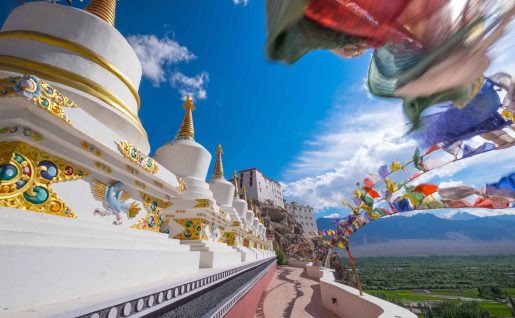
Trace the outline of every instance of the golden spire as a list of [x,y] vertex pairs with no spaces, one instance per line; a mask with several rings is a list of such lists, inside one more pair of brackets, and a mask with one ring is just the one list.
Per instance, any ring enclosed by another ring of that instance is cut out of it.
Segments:
[[246,186],[243,186],[243,201],[244,199],[247,203],[248,202],[247,195],[247,193]]
[[217,156],[215,164],[213,178],[224,178],[224,174],[222,161],[222,157],[223,151],[221,145],[219,144],[217,148]]
[[235,188],[234,192],[234,196],[237,197],[239,197],[238,182],[238,178],[235,170],[233,171],[232,180],[233,184]]
[[105,21],[110,24],[114,26],[115,20],[116,4],[116,0],[91,0],[91,1],[84,10],[97,16]]
[[184,104],[183,107],[186,111],[183,121],[181,125],[178,133],[176,137],[177,140],[182,139],[194,139],[194,128],[192,115],[192,111],[195,110],[195,106],[191,97],[192,96],[187,96]]

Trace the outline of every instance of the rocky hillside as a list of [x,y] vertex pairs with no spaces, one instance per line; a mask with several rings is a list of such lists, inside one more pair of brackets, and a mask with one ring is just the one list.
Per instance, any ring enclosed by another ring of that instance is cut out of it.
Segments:
[[313,243],[305,236],[301,225],[284,209],[279,207],[275,207],[269,204],[265,204],[254,201],[254,209],[257,215],[261,215],[264,226],[266,227],[268,236],[273,236],[274,244],[283,250],[288,258],[288,259],[305,260],[311,260],[313,255]]

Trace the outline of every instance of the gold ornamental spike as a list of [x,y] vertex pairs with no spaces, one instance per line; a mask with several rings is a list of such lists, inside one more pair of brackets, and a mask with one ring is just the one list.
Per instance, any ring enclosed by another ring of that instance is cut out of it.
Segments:
[[222,157],[223,151],[221,145],[219,144],[217,148],[217,156],[215,164],[213,178],[224,178],[224,174],[222,161]]
[[110,24],[114,26],[115,22],[116,0],[91,0],[91,1],[84,10],[97,16],[105,21]]
[[232,180],[233,184],[235,188],[234,193],[234,197],[239,197],[238,182],[238,178],[235,170],[233,171]]
[[176,140],[180,140],[189,139],[193,140],[194,138],[194,127],[192,115],[192,111],[195,110],[195,106],[191,97],[192,96],[187,96],[184,104],[183,107],[186,111],[183,121],[181,125],[178,133],[176,137]]
[[247,195],[247,193],[246,186],[243,186],[243,201],[244,199],[247,203],[248,202]]

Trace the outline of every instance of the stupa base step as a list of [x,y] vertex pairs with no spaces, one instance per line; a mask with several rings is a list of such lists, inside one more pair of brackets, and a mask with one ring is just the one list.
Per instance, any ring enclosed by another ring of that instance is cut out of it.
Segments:
[[245,247],[238,246],[236,246],[232,248],[241,253],[241,261],[244,262],[248,261],[257,260],[258,258],[255,252]]
[[81,222],[77,219],[60,218],[39,213],[0,207],[0,269],[0,282],[9,288],[0,288],[0,298],[4,304],[9,304],[9,308],[3,310],[2,315],[32,307],[66,301],[80,297],[118,290],[152,282],[197,273],[199,266],[200,253],[189,250],[175,240],[168,239],[167,235],[132,229],[124,229],[98,225],[94,228],[87,222]]
[[216,268],[241,263],[241,253],[232,249],[231,247],[223,243],[210,241],[198,240],[193,240],[191,241],[181,241],[181,244],[188,245],[190,246],[191,251],[196,251],[200,252],[200,268]]

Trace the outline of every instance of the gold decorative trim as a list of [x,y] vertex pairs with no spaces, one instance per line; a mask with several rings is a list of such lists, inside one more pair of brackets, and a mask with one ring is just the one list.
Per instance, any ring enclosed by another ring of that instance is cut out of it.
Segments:
[[177,188],[176,186],[177,191],[182,192],[188,191],[187,190],[187,186],[185,180],[180,177],[176,176],[177,180],[179,184]]
[[75,218],[76,216],[73,212],[52,189],[51,185],[58,182],[76,180],[80,179],[88,175],[88,172],[69,163],[63,159],[49,154],[27,144],[22,142],[0,142],[0,206],[8,207],[50,214],[59,216]]
[[89,12],[95,15],[108,23],[113,26],[115,22],[116,4],[116,0],[92,0],[85,9],[85,11]]
[[127,159],[134,163],[135,163],[146,171],[152,174],[157,173],[158,169],[157,162],[156,164],[155,160],[148,156],[143,153],[138,149],[130,143],[126,141],[116,142],[116,143],[121,154]]
[[83,141],[81,144],[81,147],[82,149],[91,153],[98,157],[100,157],[102,154],[102,152],[96,148],[96,147],[92,145],[87,142]]
[[185,114],[179,130],[176,136],[176,140],[189,140],[189,139],[193,140],[195,135],[194,131],[194,127],[192,113],[195,109],[195,105],[193,103],[191,96],[187,96],[183,107],[185,110]]
[[198,203],[192,208],[211,208],[213,206],[213,202],[211,200],[207,199],[196,199],[194,200]]
[[135,180],[134,183],[136,186],[142,189],[146,189],[146,185],[144,183],[137,180]]
[[26,59],[13,56],[4,55],[0,55],[0,69],[25,74],[33,74],[51,81],[60,83],[79,90],[91,95],[101,100],[119,112],[127,116],[130,121],[135,124],[142,134],[148,138],[148,136],[137,115],[133,113],[129,106],[124,103],[121,99],[104,87],[95,82],[75,73],[45,63],[37,62]]
[[238,236],[236,232],[225,232],[222,237],[222,242],[225,243],[230,246],[234,246],[238,245],[238,241],[237,236]]
[[113,173],[112,172],[112,169],[108,166],[100,162],[96,161],[94,164],[97,169],[101,170],[106,173],[109,174]]
[[223,150],[221,145],[220,143],[217,147],[217,155],[214,169],[213,178],[213,179],[218,178],[224,178],[224,173],[222,159]]
[[6,97],[14,95],[25,98],[29,100],[43,110],[64,121],[65,123],[70,124],[70,120],[66,116],[61,107],[70,107],[72,108],[77,106],[73,101],[58,92],[58,90],[33,75],[26,75],[22,76],[12,77],[0,79],[0,97]]
[[210,224],[208,220],[201,218],[186,218],[184,219],[174,219],[175,222],[184,228],[182,232],[177,234],[175,237],[176,239],[185,240],[209,240]]
[[126,165],[126,170],[132,174],[133,175],[139,175],[139,171],[135,168],[129,165]]
[[13,126],[9,127],[5,127],[1,129],[0,130],[0,134],[5,135],[3,134],[12,135],[20,135],[26,138],[29,138],[34,141],[38,142],[43,140],[44,138],[42,134],[30,128],[21,126]]
[[116,67],[103,57],[90,49],[80,44],[61,38],[39,32],[24,30],[16,30],[12,31],[8,31],[0,32],[0,40],[7,39],[25,39],[44,43],[62,48],[77,53],[98,65],[114,75],[126,85],[136,100],[139,111],[141,102],[138,91],[127,77]]
[[148,213],[145,217],[140,220],[135,224],[130,227],[154,232],[161,232],[161,226],[167,221],[163,219],[162,213],[162,209],[166,209],[172,205],[170,202],[166,202],[156,198],[144,192],[139,192],[143,203]]

